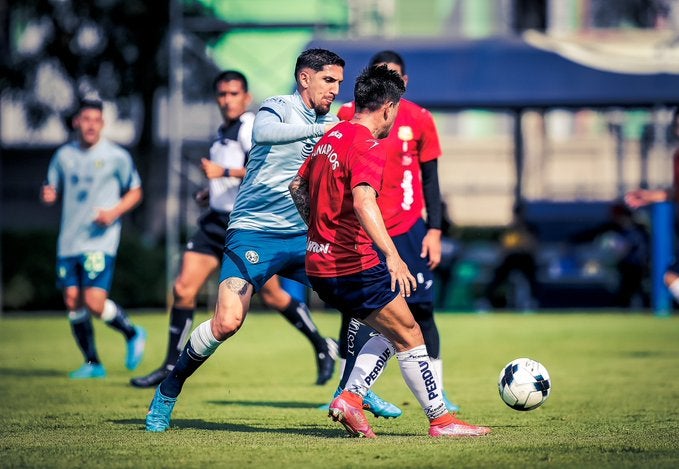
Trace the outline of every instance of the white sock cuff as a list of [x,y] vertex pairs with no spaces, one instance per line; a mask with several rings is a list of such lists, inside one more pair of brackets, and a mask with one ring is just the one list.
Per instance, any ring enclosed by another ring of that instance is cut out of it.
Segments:
[[74,324],[78,323],[83,322],[89,319],[90,315],[88,309],[83,307],[76,310],[72,310],[68,312],[68,318],[70,322]]
[[190,343],[193,350],[199,355],[205,357],[212,355],[217,348],[222,342],[217,340],[214,336],[211,330],[211,320],[207,320],[199,325],[191,334],[190,339]]
[[103,310],[100,319],[107,323],[113,321],[117,315],[118,311],[117,305],[111,300],[107,298],[105,301]]
[[676,301],[677,300],[679,303],[679,279],[675,279],[675,280],[671,282],[668,286],[668,288],[670,292]]
[[396,356],[399,361],[415,361],[419,362],[428,357],[428,353],[425,344],[417,346],[409,350],[402,352],[396,353]]

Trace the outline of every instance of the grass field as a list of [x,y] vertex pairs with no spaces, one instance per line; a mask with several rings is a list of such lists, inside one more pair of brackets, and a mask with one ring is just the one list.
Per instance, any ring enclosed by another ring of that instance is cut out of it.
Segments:
[[[99,467],[368,468],[535,467],[679,467],[679,317],[661,318],[639,314],[547,314],[525,315],[500,313],[485,315],[438,314],[445,365],[444,381],[450,396],[462,406],[461,418],[494,428],[490,436],[468,439],[433,439],[426,436],[427,421],[401,378],[394,360],[374,389],[381,395],[404,407],[404,415],[396,420],[370,419],[379,438],[371,440],[345,438],[343,429],[315,407],[329,400],[336,383],[314,387],[315,369],[310,345],[278,315],[252,312],[241,332],[226,344],[189,380],[176,406],[171,429],[162,435],[144,432],[144,416],[153,391],[130,388],[128,378],[154,369],[165,353],[167,318],[164,314],[137,314],[134,319],[150,331],[148,355],[136,374],[125,371],[123,340],[98,322],[96,332],[100,352],[110,376],[103,380],[75,382],[66,378],[67,372],[79,366],[81,360],[64,316],[12,314],[0,319],[0,467]],[[501,366],[522,355],[542,361],[552,375],[553,393],[545,405],[533,412],[516,412],[505,406],[498,397],[496,382]],[[319,313],[314,316],[322,330],[336,336],[340,319],[332,313]]]

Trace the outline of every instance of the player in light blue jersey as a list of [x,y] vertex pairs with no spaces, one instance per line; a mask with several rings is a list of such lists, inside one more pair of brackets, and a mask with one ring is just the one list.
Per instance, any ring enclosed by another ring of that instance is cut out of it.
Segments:
[[121,147],[101,137],[103,125],[102,104],[99,100],[84,100],[72,122],[78,138],[58,148],[50,162],[46,182],[41,189],[41,201],[52,206],[60,197],[62,201],[61,225],[57,253],[57,269],[58,285],[62,291],[73,333],[85,359],[84,365],[69,374],[72,379],[105,377],[106,372],[97,354],[91,320],[91,313],[125,336],[127,347],[126,367],[133,371],[142,360],[147,335],[143,328],[133,325],[121,307],[108,298],[121,231],[121,217],[139,204],[143,197],[140,178],[129,153]]
[[[223,121],[209,151],[209,158],[202,158],[202,168],[209,182],[207,194],[209,208],[199,219],[199,228],[188,242],[182,258],[181,269],[173,285],[173,302],[170,314],[169,338],[166,358],[161,366],[147,375],[133,378],[129,381],[133,386],[142,388],[155,387],[163,381],[174,367],[183,348],[192,325],[198,294],[211,275],[219,268],[223,255],[224,242],[231,215],[241,182],[246,173],[245,165],[251,151],[254,114],[247,111],[251,98],[246,77],[238,71],[228,70],[219,73],[213,82],[213,90]],[[317,367],[316,384],[323,385],[332,377],[338,344],[332,339],[323,337],[319,332],[305,303],[294,298],[281,287],[278,277],[274,276],[258,291],[264,304],[278,311],[306,337],[313,346]]]
[[304,52],[298,57],[295,68],[296,91],[292,95],[275,97],[265,100],[256,115],[253,129],[253,145],[248,159],[246,175],[236,199],[227,233],[216,308],[213,318],[200,324],[192,333],[174,368],[157,389],[146,418],[146,430],[155,432],[164,431],[169,427],[172,410],[185,381],[217,348],[220,344],[238,331],[246,317],[252,296],[275,274],[308,284],[304,268],[306,244],[306,227],[295,207],[289,193],[288,185],[320,136],[335,125],[339,119],[329,113],[344,76],[344,61],[334,53],[321,49],[312,49]]

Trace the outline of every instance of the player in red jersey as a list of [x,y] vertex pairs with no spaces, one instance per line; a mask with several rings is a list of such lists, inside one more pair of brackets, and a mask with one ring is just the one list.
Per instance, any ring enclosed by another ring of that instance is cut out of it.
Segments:
[[[378,331],[359,352],[372,366],[356,366],[352,369],[343,392],[330,403],[330,417],[342,423],[352,436],[375,437],[362,410],[363,399],[385,368],[389,358],[396,355],[404,379],[423,409],[430,422],[429,435],[434,436],[480,436],[489,433],[491,429],[471,425],[456,418],[448,411],[443,400],[440,380],[429,358],[421,331],[405,301],[417,287],[416,281],[401,258],[386,228],[377,203],[377,196],[382,187],[382,174],[387,156],[378,139],[386,137],[393,125],[405,87],[400,75],[383,65],[366,69],[358,78],[355,87],[356,113],[350,121],[341,122],[323,136],[290,185],[290,193],[302,217],[309,226],[307,243],[306,270],[311,284],[322,300],[334,306],[345,316],[361,320]],[[379,249],[383,257],[379,256],[375,248]]]
[[[433,270],[439,265],[441,258],[441,242],[442,208],[437,162],[442,153],[439,137],[433,117],[429,111],[406,99],[402,99],[392,132],[382,142],[387,154],[382,191],[378,203],[384,218],[386,227],[396,246],[400,255],[414,274],[418,283],[417,291],[405,300],[422,331],[429,356],[443,383],[443,366],[440,357],[440,337],[434,318]],[[400,55],[392,51],[382,51],[373,56],[370,62],[371,66],[383,64],[400,74],[407,86],[408,78],[405,72],[405,63]],[[340,355],[346,368],[353,366],[353,356],[347,352],[346,336],[351,327],[347,321],[343,321],[340,332]],[[350,120],[354,113],[356,105],[352,102],[341,107],[337,116],[342,120]],[[449,411],[458,411],[459,407],[450,401],[444,391],[444,400]],[[423,219],[423,209],[426,209],[427,219]]]

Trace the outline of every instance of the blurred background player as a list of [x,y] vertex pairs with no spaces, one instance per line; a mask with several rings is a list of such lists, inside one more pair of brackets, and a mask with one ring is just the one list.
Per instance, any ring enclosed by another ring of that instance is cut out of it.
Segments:
[[308,284],[304,264],[307,228],[291,198],[288,186],[320,137],[337,123],[337,117],[328,113],[344,78],[344,60],[332,52],[322,49],[308,49],[297,57],[294,74],[297,89],[293,94],[268,98],[260,106],[253,125],[253,144],[247,164],[247,171],[231,214],[222,263],[216,307],[213,318],[202,323],[194,329],[174,368],[157,388],[146,418],[146,431],[161,432],[169,428],[172,411],[185,382],[215,351],[221,343],[236,333],[242,325],[249,309],[252,296],[275,274]]
[[101,100],[82,100],[78,111],[72,122],[77,137],[57,149],[50,162],[46,181],[41,190],[41,200],[48,205],[54,205],[60,196],[62,203],[61,223],[57,251],[57,283],[62,292],[73,334],[86,362],[78,369],[70,373],[71,379],[106,377],[106,371],[100,360],[96,349],[91,314],[100,318],[108,325],[124,335],[127,345],[126,367],[131,370],[136,369],[143,357],[146,338],[146,333],[143,328],[133,325],[121,307],[107,297],[111,287],[121,230],[121,217],[137,206],[143,198],[140,178],[130,155],[126,150],[101,136],[104,124]]
[[[399,253],[417,279],[418,289],[405,300],[422,331],[429,355],[443,383],[443,365],[440,356],[440,337],[434,318],[434,270],[441,262],[442,208],[437,159],[443,155],[434,119],[429,111],[406,99],[402,99],[394,126],[388,137],[381,142],[387,153],[383,184],[378,201],[388,232],[394,241]],[[397,72],[407,87],[408,79],[403,58],[394,51],[385,50],[377,53],[370,59],[370,66],[385,64],[388,68]],[[343,360],[347,360],[347,347],[345,341],[349,318],[343,317],[340,335],[340,355]],[[342,120],[351,120],[355,111],[355,105],[352,101],[341,107],[337,116]],[[402,411],[391,404],[385,411],[390,417],[398,417]],[[458,406],[450,401],[444,392],[444,399],[449,410],[458,411]],[[422,219],[422,211],[426,208],[427,220]],[[344,375],[340,387],[344,385]],[[378,407],[384,402],[377,402]]]
[[[339,309],[343,315],[362,320],[378,331],[362,348],[342,393],[329,406],[329,416],[341,423],[352,436],[376,437],[363,412],[363,398],[384,370],[389,359],[396,354],[403,378],[417,399],[430,423],[429,435],[435,437],[485,436],[491,429],[471,425],[456,418],[448,410],[444,401],[440,380],[429,357],[421,331],[404,299],[414,294],[415,288],[421,288],[403,260],[386,228],[377,201],[378,192],[383,185],[383,173],[388,156],[379,140],[388,136],[397,116],[400,98],[405,89],[401,75],[382,65],[365,69],[357,79],[354,92],[356,111],[351,120],[342,122],[325,134],[290,185],[291,194],[302,217],[309,226],[306,267],[309,279],[320,298]],[[378,255],[376,248],[382,252],[383,258]]]
[[[209,208],[198,220],[199,229],[188,242],[182,259],[181,270],[173,285],[173,303],[170,314],[168,347],[164,363],[157,369],[147,375],[131,379],[131,385],[142,388],[155,387],[163,381],[174,367],[191,329],[198,295],[202,287],[220,265],[222,259],[227,228],[241,182],[246,173],[245,167],[252,142],[253,113],[247,110],[252,101],[246,77],[238,71],[227,70],[220,73],[213,81],[213,90],[223,121],[210,148],[210,156],[201,160],[203,170],[209,181],[208,198]],[[322,385],[332,377],[337,349],[335,340],[321,337],[310,315],[307,305],[298,301],[281,288],[278,278],[274,275],[260,290],[263,302],[268,306],[279,311],[286,319],[308,338],[314,348],[318,371],[316,384]]]

